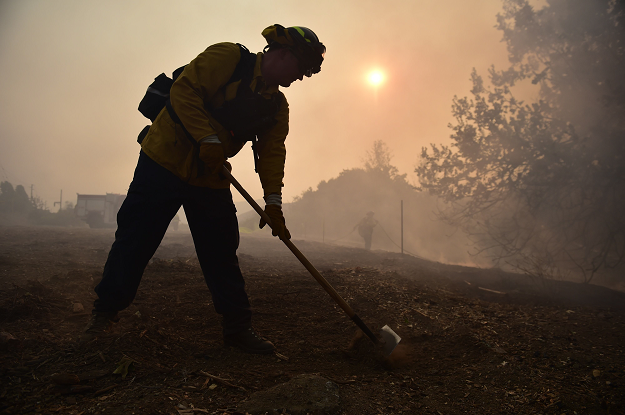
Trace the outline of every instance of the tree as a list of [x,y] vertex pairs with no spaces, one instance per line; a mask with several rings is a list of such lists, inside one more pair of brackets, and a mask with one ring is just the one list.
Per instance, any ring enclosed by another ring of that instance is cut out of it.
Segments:
[[391,164],[392,155],[386,143],[381,140],[376,140],[373,144],[371,150],[367,151],[364,161],[364,168],[368,171],[377,171],[392,178],[397,175],[398,169]]
[[[504,12],[496,17],[509,51],[510,67],[503,71],[489,70],[490,86],[485,86],[482,78],[474,71],[472,75],[472,99],[455,97],[451,108],[456,121],[452,126],[452,146],[432,146],[431,152],[424,148],[417,172],[422,188],[442,198],[448,204],[441,212],[441,218],[460,226],[474,238],[480,247],[500,264],[506,263],[536,275],[558,275],[577,271],[587,283],[597,273],[622,268],[625,249],[625,116],[625,6],[620,1],[550,0],[541,10],[534,10],[526,0],[504,0]],[[530,82],[538,87],[540,100],[529,105],[514,98],[513,89]]]
[[[354,228],[367,212],[373,211],[379,223],[374,230],[373,243],[374,248],[398,252],[401,246],[401,228],[403,223],[405,252],[415,254],[432,260],[462,264],[474,263],[468,253],[467,237],[444,223],[434,220],[432,213],[436,205],[435,198],[416,190],[406,179],[407,174],[398,174],[397,168],[391,164],[391,153],[384,142],[376,141],[367,153],[362,167],[344,170],[336,177],[320,182],[315,190],[310,188],[283,207],[290,232],[296,238],[323,240],[327,243],[348,243],[361,247],[363,241]],[[257,227],[258,220],[255,215],[246,222],[239,222],[248,227]],[[404,208],[402,224],[401,209],[402,200]]]
[[15,213],[24,213],[32,210],[33,206],[23,186],[22,185],[18,185],[14,188],[12,184],[7,181],[0,182],[0,211]]
[[15,189],[15,204],[18,211],[23,212],[27,212],[33,209],[33,204],[25,190],[24,185],[17,185]]

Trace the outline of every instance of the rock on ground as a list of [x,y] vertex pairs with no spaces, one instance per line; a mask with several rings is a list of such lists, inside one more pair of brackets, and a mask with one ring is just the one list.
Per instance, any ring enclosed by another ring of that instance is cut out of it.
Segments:
[[252,394],[249,399],[239,405],[237,410],[253,414],[280,413],[285,410],[292,415],[321,414],[331,414],[337,412],[339,408],[339,389],[337,384],[320,376],[303,374],[295,377],[288,382],[281,384],[269,389]]

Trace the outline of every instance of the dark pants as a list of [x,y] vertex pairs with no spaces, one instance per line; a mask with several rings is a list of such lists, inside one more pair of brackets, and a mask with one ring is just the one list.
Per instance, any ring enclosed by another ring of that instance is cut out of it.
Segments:
[[128,307],[134,299],[146,266],[158,247],[169,225],[181,206],[183,206],[189,225],[202,271],[211,294],[216,312],[223,316],[223,328],[225,336],[251,327],[251,311],[236,253],[239,242],[238,221],[230,190],[190,186],[141,152],[132,183],[117,216],[117,229],[114,242],[105,265],[102,280],[95,288],[98,298],[94,303],[95,311],[109,312],[122,310]]
[[365,232],[363,235],[363,236],[365,243],[365,248],[366,250],[370,250],[371,249],[372,239],[372,235],[373,231],[369,232]]

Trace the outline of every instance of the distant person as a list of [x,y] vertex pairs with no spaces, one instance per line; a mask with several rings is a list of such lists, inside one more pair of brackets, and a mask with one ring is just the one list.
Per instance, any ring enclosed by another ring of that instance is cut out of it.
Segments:
[[[91,320],[80,340],[88,341],[107,331],[118,318],[118,312],[128,307],[134,299],[146,265],[157,249],[171,221],[183,205],[202,271],[211,294],[216,312],[222,316],[224,344],[252,353],[273,353],[274,345],[257,334],[252,327],[252,313],[236,253],[239,242],[238,224],[229,182],[223,175],[223,166],[232,169],[227,159],[237,154],[248,140],[253,143],[254,163],[264,191],[265,211],[273,223],[273,235],[287,241],[290,237],[282,211],[282,192],[286,152],[285,141],[289,127],[289,106],[279,87],[289,87],[291,83],[320,72],[326,49],[312,30],[302,27],[284,27],[276,24],[263,30],[262,35],[268,43],[263,52],[251,53],[236,43],[220,43],[210,46],[182,69],[171,88],[169,101],[156,117],[145,135],[140,135],[141,153],[128,194],[118,214],[118,229],[100,281],[95,290],[98,297],[95,301]],[[260,228],[267,224],[261,220]]]
[[359,234],[364,240],[366,250],[370,250],[372,242],[372,236],[374,228],[379,222],[373,218],[374,212],[371,211],[366,213],[366,216],[354,227],[354,231],[357,227]]

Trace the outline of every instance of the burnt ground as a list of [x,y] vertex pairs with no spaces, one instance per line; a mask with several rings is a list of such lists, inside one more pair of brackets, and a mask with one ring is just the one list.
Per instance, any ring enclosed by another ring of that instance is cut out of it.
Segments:
[[259,234],[242,234],[240,260],[255,313],[254,327],[276,344],[279,354],[266,356],[250,355],[222,347],[220,325],[194,253],[189,233],[169,232],[146,271],[135,303],[125,311],[110,337],[79,346],[76,339],[88,320],[93,294],[114,235],[112,230],[0,226],[0,413],[125,414],[237,414],[237,406],[254,392],[268,389],[302,374],[317,374],[339,384],[341,414],[625,414],[625,333],[624,327],[625,295],[598,286],[563,283],[534,283],[525,277],[498,271],[444,265],[394,253],[349,248],[297,240],[293,241],[372,329],[388,324],[403,338],[400,353],[384,361],[366,339],[353,343],[356,328],[280,241]]

